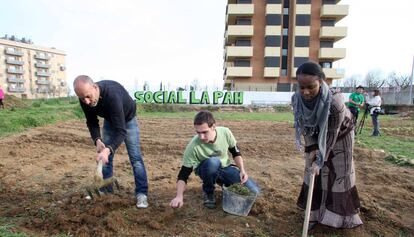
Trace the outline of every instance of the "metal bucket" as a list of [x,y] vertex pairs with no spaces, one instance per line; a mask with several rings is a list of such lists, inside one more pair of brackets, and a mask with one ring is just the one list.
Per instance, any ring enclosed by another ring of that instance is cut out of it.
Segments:
[[224,186],[223,187],[223,195],[222,206],[224,211],[231,214],[241,216],[247,216],[257,197],[257,195],[248,196],[244,196],[230,191],[229,189]]

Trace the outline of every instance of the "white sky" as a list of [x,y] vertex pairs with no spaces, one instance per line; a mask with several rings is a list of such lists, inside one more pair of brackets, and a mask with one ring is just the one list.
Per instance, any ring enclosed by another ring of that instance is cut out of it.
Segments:
[[[37,45],[53,47],[66,51],[67,75],[70,84],[78,74],[87,74],[96,80],[107,79],[117,80],[130,90],[141,89],[144,81],[148,81],[153,89],[157,89],[161,80],[172,89],[188,84],[196,78],[202,84],[221,89],[223,70],[223,42],[226,0],[220,0],[144,0],[94,0],[2,0],[0,14],[0,37],[6,34],[29,38]],[[404,74],[410,74],[414,53],[414,33],[411,25],[414,21],[414,0],[343,0],[339,3],[350,5],[349,15],[337,24],[348,26],[348,37],[338,42],[335,47],[347,47],[347,57],[337,63],[339,67],[345,69],[345,76],[359,74],[364,75],[368,71],[378,69],[386,73],[393,71]]]

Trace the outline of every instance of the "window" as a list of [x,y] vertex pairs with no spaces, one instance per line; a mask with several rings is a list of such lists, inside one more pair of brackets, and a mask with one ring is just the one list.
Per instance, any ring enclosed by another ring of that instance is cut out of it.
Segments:
[[282,48],[284,49],[288,49],[288,36],[283,36],[282,41]]
[[287,36],[288,34],[288,28],[283,28],[282,34],[284,35],[282,36]]
[[[287,69],[282,69],[281,72],[281,76],[287,76]],[[279,90],[278,89],[278,91],[279,91]]]
[[320,66],[323,68],[332,68],[332,62],[324,62],[320,63]]
[[265,67],[280,67],[280,57],[265,57]]
[[289,13],[289,8],[283,8],[283,15],[288,15]]
[[267,0],[267,4],[280,4],[281,2],[281,0]]
[[281,38],[280,36],[266,36],[265,39],[265,46],[280,46]]
[[323,4],[336,4],[337,0],[323,0]]
[[321,20],[321,26],[335,26],[335,20]]
[[294,60],[294,67],[298,67],[309,60],[308,57],[295,57]]
[[296,4],[311,4],[311,0],[296,0]]
[[309,47],[309,36],[296,36],[295,39],[295,46],[298,47]]
[[249,39],[236,39],[235,44],[235,46],[251,46],[251,40]]
[[238,25],[251,25],[252,23],[252,22],[251,18],[237,18],[235,24]]
[[281,91],[288,92],[290,91],[291,85],[290,83],[278,83],[277,86],[277,91]]
[[252,2],[252,0],[237,0],[237,4],[251,4]]
[[287,69],[287,63],[288,59],[287,61],[288,57],[286,56],[282,56],[282,69]]
[[267,15],[266,16],[266,21],[267,25],[281,25],[281,15],[279,14],[269,14]]
[[333,48],[334,44],[334,42],[332,41],[320,41],[320,48]]
[[287,56],[288,54],[288,50],[286,49],[282,49],[282,56]]
[[296,25],[299,26],[308,26],[310,25],[310,21],[311,19],[309,14],[297,14],[296,17]]
[[289,26],[289,15],[283,15],[283,28],[288,28]]
[[250,59],[235,59],[234,62],[234,66],[237,67],[250,67]]

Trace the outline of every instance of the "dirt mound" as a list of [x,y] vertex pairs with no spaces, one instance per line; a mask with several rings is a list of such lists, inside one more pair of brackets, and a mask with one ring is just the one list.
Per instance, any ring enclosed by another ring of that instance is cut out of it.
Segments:
[[27,104],[23,100],[12,95],[6,94],[5,93],[5,97],[3,101],[6,110],[7,109],[15,107],[13,108],[22,108],[27,107]]
[[[303,219],[303,211],[297,208],[295,204],[302,182],[304,164],[300,154],[294,148],[292,125],[288,123],[249,121],[228,121],[217,124],[232,128],[241,148],[249,176],[256,180],[262,190],[262,195],[257,199],[248,217],[239,217],[227,214],[221,210],[221,189],[216,190],[218,207],[212,210],[203,208],[200,179],[191,174],[184,199],[184,207],[178,210],[171,209],[168,204],[175,195],[175,186],[177,174],[181,165],[182,154],[187,143],[194,134],[192,120],[174,119],[140,119],[142,148],[149,181],[149,209],[136,209],[133,192],[134,184],[131,168],[124,145],[116,153],[114,173],[121,185],[121,190],[115,194],[92,200],[85,200],[85,187],[91,184],[95,167],[95,152],[84,121],[74,121],[38,128],[0,140],[0,217],[16,225],[18,229],[31,235],[48,236],[63,233],[78,236],[300,236]],[[361,215],[364,225],[350,230],[340,230],[318,225],[310,234],[317,236],[385,236],[414,235],[414,169],[399,167],[384,161],[384,152],[355,148],[355,159],[358,191],[362,202]]]

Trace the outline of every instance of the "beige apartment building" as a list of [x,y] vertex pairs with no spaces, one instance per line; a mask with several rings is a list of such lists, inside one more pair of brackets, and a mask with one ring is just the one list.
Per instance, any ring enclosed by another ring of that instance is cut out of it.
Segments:
[[340,0],[228,0],[226,15],[226,22],[224,40],[224,88],[228,90],[255,91],[294,91],[296,87],[296,70],[298,66],[309,60],[317,62],[322,66],[328,82],[332,84],[332,80],[343,78],[343,71],[332,67],[335,61],[342,59],[346,56],[346,48],[334,48],[334,43],[347,36],[347,27],[336,26],[336,23],[348,15],[348,5],[339,5]]
[[35,45],[29,40],[24,39],[18,39],[13,36],[9,37],[0,38],[0,84],[5,93],[21,98],[33,99],[38,98],[62,97],[68,95],[68,88],[66,78],[65,55],[63,51],[52,48],[43,47]]

